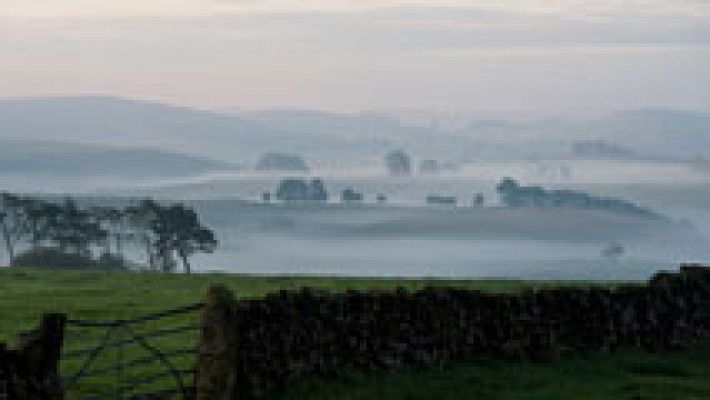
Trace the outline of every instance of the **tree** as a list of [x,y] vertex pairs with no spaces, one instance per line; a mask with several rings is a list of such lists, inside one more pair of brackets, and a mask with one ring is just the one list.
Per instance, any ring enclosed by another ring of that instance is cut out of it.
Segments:
[[329,196],[322,179],[316,178],[317,179],[312,179],[310,183],[303,179],[285,179],[281,181],[277,190],[276,195],[277,200],[284,202],[297,202],[308,201],[327,202]]
[[390,175],[410,175],[412,171],[411,160],[409,156],[405,152],[401,150],[396,150],[388,153],[385,158],[385,162]]
[[194,253],[199,252],[210,253],[214,251],[218,243],[214,236],[213,232],[202,225],[197,214],[194,210],[187,208],[179,204],[170,207],[167,211],[171,227],[170,247],[175,250],[182,262],[185,273],[191,274],[191,266],[189,259]]
[[123,258],[123,247],[124,239],[128,239],[128,217],[127,210],[123,210],[109,207],[93,207],[90,211],[92,217],[102,230],[106,232],[104,244],[104,254],[108,255],[112,255],[112,240],[115,249],[115,253],[119,258]]
[[363,200],[363,194],[354,190],[353,188],[349,187],[341,191],[341,202],[344,204],[361,203]]
[[26,197],[21,199],[23,209],[27,219],[29,234],[30,247],[34,249],[38,248],[49,235],[49,227],[55,222],[53,222],[59,215],[61,211],[58,205],[30,197]]
[[476,207],[483,207],[485,204],[485,198],[483,193],[476,193],[474,196],[473,202],[473,206]]
[[126,208],[127,217],[129,222],[130,230],[127,236],[137,242],[144,250],[146,254],[146,259],[149,269],[154,270],[158,269],[157,261],[158,257],[156,249],[158,239],[154,228],[161,206],[151,199],[145,199],[140,201],[137,205]]
[[[57,261],[54,265],[69,266],[76,262],[77,266],[104,268],[125,268],[125,260],[123,256],[124,241],[132,240],[145,249],[149,268],[153,270],[172,271],[177,267],[176,258],[182,262],[185,272],[191,273],[190,258],[196,253],[214,251],[218,243],[213,232],[202,224],[196,212],[192,209],[181,204],[164,206],[149,198],[124,209],[106,207],[80,208],[73,199],[67,198],[60,203],[4,193],[0,193],[0,236],[9,256],[11,265],[22,259],[26,263],[42,260],[45,266]],[[25,240],[30,248],[18,256],[17,246]]]
[[192,209],[180,204],[175,204],[168,206],[163,206],[152,200],[142,200],[137,207],[131,207],[128,211],[131,217],[132,224],[136,229],[137,237],[146,250],[151,268],[169,272],[175,269],[174,255],[178,256],[186,273],[191,273],[190,257],[196,253],[201,252],[211,253],[215,249],[218,243],[212,231],[202,225],[196,212]]
[[24,239],[28,236],[30,232],[26,212],[21,198],[8,193],[0,193],[0,229],[8,256],[10,265],[14,264],[15,257],[17,246]]
[[302,179],[283,179],[280,183],[276,193],[277,200],[284,202],[300,201],[307,200],[309,196],[309,185]]
[[519,186],[518,181],[508,177],[506,177],[501,180],[501,182],[497,185],[496,190],[500,197],[501,203],[510,207],[518,204],[516,199]]
[[46,233],[47,239],[54,243],[58,248],[62,252],[84,255],[91,255],[91,244],[103,242],[106,238],[107,234],[93,218],[90,213],[84,210],[79,209],[75,201],[70,198],[66,198],[62,205],[58,206],[58,210],[51,207],[44,207],[47,211],[47,231]]
[[309,191],[308,199],[314,201],[323,202],[327,202],[328,198],[328,193],[322,180],[317,178],[311,181]]
[[601,254],[604,258],[610,259],[617,260],[623,256],[626,250],[622,244],[616,242],[608,244],[605,248],[602,249]]

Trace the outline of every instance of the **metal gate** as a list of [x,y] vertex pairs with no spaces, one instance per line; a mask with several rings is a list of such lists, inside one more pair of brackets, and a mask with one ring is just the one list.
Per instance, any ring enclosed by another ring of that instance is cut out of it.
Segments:
[[194,395],[194,369],[199,326],[195,312],[203,307],[202,302],[132,319],[107,321],[67,319],[64,350],[61,361],[61,369],[66,400],[110,399],[192,399]]

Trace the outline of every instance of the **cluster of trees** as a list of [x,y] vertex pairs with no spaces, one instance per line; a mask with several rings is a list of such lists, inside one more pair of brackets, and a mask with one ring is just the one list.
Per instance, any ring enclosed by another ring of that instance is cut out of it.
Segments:
[[362,203],[364,199],[364,196],[362,192],[357,192],[354,188],[348,187],[341,191],[341,201],[343,204],[347,204]]
[[283,202],[327,202],[329,196],[322,179],[313,179],[309,182],[304,179],[285,179],[280,182],[276,192],[276,199]]
[[6,193],[0,193],[0,234],[11,265],[15,265],[17,258],[25,254],[52,249],[52,254],[68,255],[90,260],[120,260],[121,264],[126,265],[126,248],[130,247],[145,252],[148,269],[167,272],[176,270],[178,264],[176,260],[180,260],[186,273],[191,273],[190,257],[197,252],[213,252],[218,243],[212,231],[204,226],[194,210],[181,204],[163,205],[149,199],[144,200],[124,208],[98,206],[89,208],[80,208],[73,199],[67,198],[60,202],[56,202]]
[[657,219],[663,219],[662,216],[632,203],[621,199],[594,196],[581,191],[565,190],[547,190],[538,186],[522,186],[515,180],[511,178],[505,178],[498,184],[497,188],[502,204],[509,207],[555,207],[591,209],[630,214]]
[[412,162],[410,156],[402,150],[396,150],[390,152],[386,154],[385,159],[385,163],[389,174],[395,176],[408,175],[412,175]]

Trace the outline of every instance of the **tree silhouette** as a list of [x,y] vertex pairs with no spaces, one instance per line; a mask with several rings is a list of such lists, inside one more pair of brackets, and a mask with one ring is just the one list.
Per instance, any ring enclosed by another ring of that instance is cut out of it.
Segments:
[[218,243],[214,236],[213,232],[202,225],[197,214],[194,210],[187,208],[181,204],[177,204],[168,208],[167,212],[171,230],[170,233],[170,247],[175,251],[182,262],[185,273],[190,274],[191,270],[190,257],[197,252],[204,252],[209,253],[213,252]]
[[404,151],[400,150],[396,150],[388,153],[385,157],[385,162],[388,170],[391,175],[410,175],[412,171],[411,160],[409,156]]
[[[138,245],[144,249],[149,269],[153,270],[157,270],[159,261],[158,249],[158,235],[156,232],[156,226],[161,208],[159,204],[151,199],[145,199],[140,201],[137,205],[129,207],[126,211],[131,229],[129,237],[138,243]],[[163,258],[162,263],[164,267],[169,263],[164,259],[165,253],[163,250],[162,254]]]
[[[128,214],[126,210],[108,207],[92,207],[90,212],[94,220],[106,234],[103,246],[104,254],[109,256],[113,254],[120,258],[123,258],[123,248],[124,240],[129,239],[128,226]],[[112,252],[112,241],[114,248],[115,252]]]
[[79,209],[74,200],[70,198],[66,198],[61,206],[56,209],[52,207],[46,207],[48,220],[47,228],[47,239],[56,244],[60,251],[68,253],[91,256],[91,244],[105,240],[107,234],[92,218],[91,214],[84,210]]
[[0,229],[9,259],[9,264],[13,265],[17,246],[29,233],[29,226],[22,199],[20,197],[7,193],[0,193]]
[[212,231],[202,225],[196,212],[192,209],[180,204],[175,204],[165,207],[152,200],[144,200],[138,206],[130,209],[130,212],[134,226],[139,227],[139,239],[147,251],[151,267],[166,272],[174,271],[175,265],[174,255],[180,257],[185,273],[191,273],[190,257],[196,252],[213,252],[218,243]]
[[[214,251],[218,243],[213,232],[202,224],[196,211],[181,204],[164,206],[151,199],[147,199],[123,209],[112,207],[98,206],[87,209],[79,207],[75,200],[67,198],[60,202],[47,201],[30,197],[23,197],[7,193],[0,193],[0,237],[13,266],[15,260],[45,260],[48,265],[60,257],[68,262],[54,264],[71,265],[76,261],[88,266],[97,267],[125,268],[124,245],[132,242],[145,250],[150,270],[174,271],[176,264],[176,256],[180,260],[186,273],[191,273],[190,258],[196,253]],[[30,249],[17,256],[18,248],[24,241]]]

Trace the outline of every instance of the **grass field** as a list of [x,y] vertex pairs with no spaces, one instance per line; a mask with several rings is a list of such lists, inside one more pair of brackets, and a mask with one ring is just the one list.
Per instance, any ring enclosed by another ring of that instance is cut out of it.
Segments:
[[[667,354],[644,354],[624,353],[608,356],[568,359],[549,364],[535,364],[486,360],[446,366],[441,369],[422,371],[403,371],[377,376],[350,374],[338,380],[305,382],[285,393],[274,393],[273,399],[315,400],[366,399],[400,400],[429,399],[710,399],[710,345],[689,351]],[[303,277],[264,277],[221,274],[173,275],[105,272],[51,271],[36,269],[1,269],[0,274],[0,340],[12,343],[17,332],[34,327],[43,312],[52,311],[66,312],[71,318],[92,319],[108,319],[129,318],[203,300],[204,288],[213,283],[229,285],[240,297],[258,297],[270,291],[308,286],[338,291],[350,288],[393,288],[399,286],[415,289],[428,285],[445,285],[501,292],[515,292],[523,289],[566,285],[577,286],[590,284],[576,282],[526,282],[506,280],[484,280],[462,281],[329,278]],[[195,346],[196,334],[188,333],[156,339],[153,344],[164,350]],[[103,331],[87,332],[69,330],[66,344],[69,350],[94,345]],[[137,328],[147,330],[163,325],[176,326],[197,322],[194,312]],[[89,390],[108,387],[118,380],[111,375],[85,380],[82,384]],[[154,373],[160,366],[146,365],[131,372],[139,375]],[[140,355],[141,348],[127,348],[120,356],[129,359]],[[118,354],[108,351],[99,362],[110,363]],[[80,360],[63,364],[63,369],[75,370]],[[177,360],[178,364],[189,366],[191,358],[187,356]]]
[[0,268],[0,341],[10,341],[18,331],[33,328],[42,313],[53,311],[67,313],[71,318],[92,319],[109,319],[130,318],[203,300],[204,289],[212,284],[223,284],[229,287],[240,297],[259,297],[269,292],[284,289],[296,289],[306,286],[336,291],[342,291],[349,288],[364,289],[389,289],[399,287],[415,289],[430,285],[463,287],[498,292],[513,292],[529,288],[538,288],[565,285],[589,285],[577,282],[554,282],[550,281],[526,282],[511,280],[471,280],[465,281],[394,279],[371,279],[319,277],[272,277],[225,274],[196,274],[192,275],[93,271],[53,271],[38,269],[20,269]]

